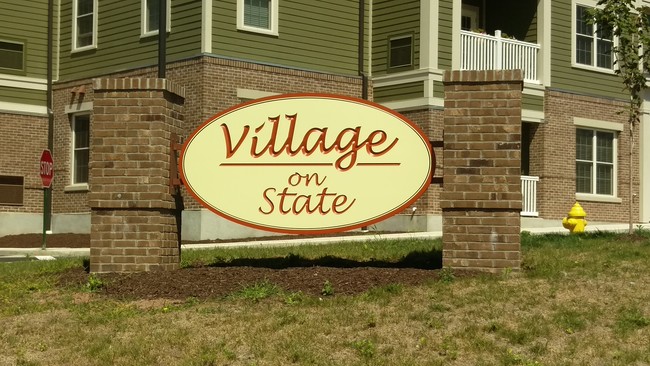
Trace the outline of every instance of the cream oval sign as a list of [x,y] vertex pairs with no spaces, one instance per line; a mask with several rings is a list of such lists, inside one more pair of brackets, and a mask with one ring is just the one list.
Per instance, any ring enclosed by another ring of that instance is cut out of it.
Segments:
[[202,124],[185,142],[180,159],[180,169],[185,186],[201,204],[222,217],[253,228],[282,233],[325,233],[349,230],[379,222],[403,210],[421,196],[429,186],[433,172],[435,159],[427,138],[415,124],[397,113],[377,104],[359,99],[335,95],[313,94],[288,94],[254,100],[219,113]]

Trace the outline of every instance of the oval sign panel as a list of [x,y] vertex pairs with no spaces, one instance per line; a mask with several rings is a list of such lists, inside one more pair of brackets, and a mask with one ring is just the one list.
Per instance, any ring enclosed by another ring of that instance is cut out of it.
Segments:
[[180,161],[180,169],[185,186],[200,203],[222,217],[253,228],[282,233],[323,233],[343,231],[373,224],[399,212],[419,198],[429,186],[435,160],[428,140],[416,125],[402,116],[380,105],[359,99],[334,95],[312,94],[287,94],[260,99],[239,105],[216,115],[199,127],[185,142]]

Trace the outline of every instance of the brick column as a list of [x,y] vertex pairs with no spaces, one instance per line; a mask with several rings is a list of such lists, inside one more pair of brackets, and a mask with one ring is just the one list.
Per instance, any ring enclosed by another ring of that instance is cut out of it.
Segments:
[[90,165],[90,184],[89,205],[91,209],[91,233],[90,272],[125,272],[175,269],[179,267],[179,246],[174,197],[170,193],[169,183],[170,161],[170,133],[181,134],[182,110],[184,101],[182,88],[177,87],[165,79],[134,78],[130,79],[103,79],[93,79],[94,103]]
[[521,195],[520,171],[521,157],[521,109],[522,75],[520,70],[491,71],[453,71],[445,73],[444,146],[443,166],[444,184],[441,196],[441,205],[443,217],[443,266],[455,268],[498,272],[506,268],[520,269],[520,227]]

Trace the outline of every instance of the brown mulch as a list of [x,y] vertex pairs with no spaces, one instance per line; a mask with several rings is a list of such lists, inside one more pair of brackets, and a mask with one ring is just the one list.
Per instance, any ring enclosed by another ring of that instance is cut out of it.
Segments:
[[[65,234],[50,234],[46,236],[46,246],[49,248],[89,248],[90,242],[90,234],[75,234],[67,233]],[[41,248],[43,239],[42,234],[20,234],[18,235],[10,235],[0,237],[0,248]]]
[[[411,268],[388,268],[366,267],[344,268],[313,266],[315,267],[293,267],[280,269],[249,267],[207,267],[185,268],[174,271],[160,272],[145,272],[125,274],[102,274],[98,277],[105,283],[99,293],[110,297],[122,299],[168,299],[185,300],[189,298],[205,299],[223,297],[249,286],[267,282],[286,292],[299,292],[313,296],[322,296],[321,292],[326,281],[330,281],[335,295],[353,295],[362,293],[376,287],[386,286],[390,284],[415,285],[426,283],[437,279],[440,270]],[[66,286],[76,286],[86,284],[89,275],[80,268],[63,273],[59,282]]]
[[[251,285],[267,282],[286,292],[299,292],[313,296],[322,296],[321,292],[326,281],[330,282],[334,290],[334,296],[359,294],[374,288],[391,284],[412,285],[422,284],[437,279],[439,274],[440,259],[431,253],[413,253],[410,259],[397,263],[375,262],[362,263],[336,258],[327,258],[311,261],[300,258],[252,260],[184,268],[175,271],[120,274],[115,273],[98,275],[104,284],[99,293],[105,296],[123,299],[162,299],[185,300],[189,298],[206,299],[226,296]],[[89,248],[90,237],[86,234],[49,234],[47,238],[47,247]],[[0,237],[0,247],[41,248],[42,235],[37,234],[25,234]],[[82,286],[88,283],[89,274],[82,267],[64,272],[60,277],[59,283],[63,286]],[[251,238],[247,240],[284,239],[314,236],[297,236],[273,236],[262,238]],[[365,235],[361,232],[338,233],[338,235]],[[365,234],[377,235],[377,232]]]

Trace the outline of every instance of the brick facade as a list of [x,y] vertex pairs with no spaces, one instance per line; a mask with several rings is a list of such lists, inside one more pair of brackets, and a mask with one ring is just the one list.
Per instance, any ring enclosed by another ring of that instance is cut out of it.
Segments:
[[[39,174],[39,161],[43,150],[47,148],[48,117],[42,117],[4,113],[0,113],[1,138],[0,143],[0,175],[19,176],[24,177],[23,205],[0,205],[0,212],[33,213],[43,213],[43,196],[42,181]],[[60,174],[56,155],[55,158],[55,177]]]
[[[430,141],[441,141],[443,138],[443,127],[444,115],[443,110],[437,109],[427,109],[429,110],[408,111],[401,113],[406,117],[419,126],[423,131]],[[429,215],[441,213],[440,204],[440,195],[442,191],[442,184],[432,184],[422,196],[422,197],[409,207],[405,209],[404,214],[411,215],[413,206],[417,208],[415,215]],[[442,161],[443,163],[442,149],[438,148],[433,149],[436,159],[436,169],[433,176],[442,177]]]
[[[547,91],[545,97],[545,120],[543,124],[533,125],[531,132],[530,175],[539,176],[537,203],[540,216],[549,219],[558,219],[566,216],[568,212],[576,201],[576,127],[574,123],[574,117],[611,122],[617,122],[624,125],[624,130],[618,134],[618,146],[616,154],[617,166],[617,196],[621,202],[601,202],[578,200],[586,212],[588,221],[605,221],[624,222],[628,219],[629,185],[629,126],[627,120],[627,113],[617,113],[626,110],[628,104],[622,101],[572,94],[556,91]],[[634,155],[633,175],[634,193],[638,195],[639,179],[639,163],[638,148]],[[633,210],[634,217],[638,219],[638,202],[635,202]]]
[[166,79],[140,78],[104,78],[94,80],[94,129],[91,159],[89,205],[91,209],[91,247],[90,268],[91,272],[123,272],[178,268],[180,255],[179,224],[177,220],[176,200],[170,193],[170,173],[171,135],[182,133],[184,91]]
[[[92,103],[94,97],[92,85],[90,80],[83,80],[76,83],[59,85],[53,91],[54,131],[54,144],[53,151],[56,167],[56,174],[52,184],[53,190],[53,214],[66,213],[87,213],[91,210],[88,205],[88,189],[80,187],[71,190],[72,177],[72,119],[74,114],[90,114],[90,140],[92,146],[93,132],[93,118],[92,109],[83,109],[84,103]],[[83,93],[78,91],[83,85]],[[74,111],[74,113],[66,113],[66,111]]]
[[[537,199],[540,218],[559,219],[564,217],[575,201],[575,117],[622,123],[626,129],[618,134],[617,161],[617,202],[579,201],[587,212],[589,221],[623,221],[627,219],[629,170],[627,153],[629,144],[626,115],[616,113],[626,108],[627,102],[579,95],[547,89],[545,93],[544,122],[530,125],[530,175],[539,176]],[[317,92],[361,96],[361,81],[360,77],[333,75],[205,56],[196,58],[170,63],[167,70],[168,80],[184,87],[186,96],[184,108],[185,122],[181,136],[185,136],[213,114],[243,101],[237,94],[238,88],[273,93]],[[92,80],[85,79],[54,84],[54,144],[55,176],[53,184],[53,215],[73,213],[88,214],[90,210],[88,199],[89,191],[78,187],[71,188],[71,118],[74,113],[89,113],[91,117],[91,150],[95,137],[94,117],[91,108],[84,110],[82,106],[95,100]],[[46,145],[47,118],[9,114],[0,114],[4,140],[0,147],[0,174],[25,175],[25,206],[0,206],[0,212],[13,213],[40,213],[42,209],[42,193],[37,163],[41,151]],[[444,112],[440,109],[403,111],[405,116],[419,125],[431,140],[441,140]],[[404,211],[411,216],[413,207],[417,207],[416,215],[441,215],[440,197],[443,186],[434,184],[418,201]],[[112,78],[139,77],[155,77],[156,67],[150,67],[111,74]],[[639,193],[638,154],[634,155],[633,170],[634,195]],[[186,209],[198,210],[200,205],[184,193]],[[437,176],[442,173],[442,149],[437,149]],[[634,202],[634,217],[638,217],[638,202]],[[368,92],[372,100],[372,84]],[[84,87],[83,93],[78,92],[80,85]]]
[[521,195],[520,175],[521,153],[521,93],[523,84],[521,70],[513,71],[454,71],[445,73],[444,150],[444,184],[441,200],[443,220],[443,266],[448,267],[498,272],[505,268],[520,269],[520,227]]

